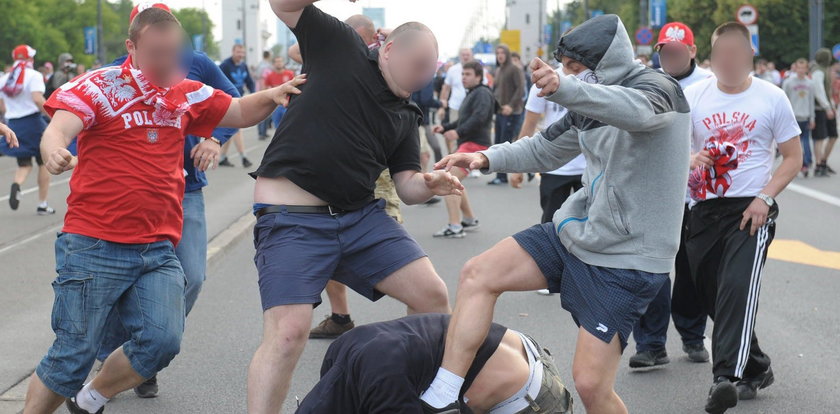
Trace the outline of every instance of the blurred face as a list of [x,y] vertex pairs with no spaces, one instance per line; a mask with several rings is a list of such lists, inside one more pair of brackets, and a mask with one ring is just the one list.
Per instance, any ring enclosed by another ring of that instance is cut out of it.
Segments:
[[281,57],[276,57],[274,60],[274,68],[278,71],[282,71],[285,67],[285,62],[283,58]]
[[672,76],[678,76],[686,73],[691,67],[691,61],[696,54],[696,46],[689,47],[682,43],[676,42],[672,42],[662,45],[659,51],[660,59],[660,65],[665,72]]
[[387,83],[394,94],[403,98],[408,98],[410,94],[421,89],[430,82],[435,73],[438,54],[436,42],[431,35],[421,33],[412,39],[408,39],[398,44],[392,41],[387,43],[382,49],[380,55],[381,68]]
[[464,48],[466,49],[460,49],[459,56],[460,62],[463,64],[472,60],[473,58],[473,54],[471,49]]
[[737,87],[747,81],[752,67],[753,53],[751,42],[740,33],[736,32],[727,32],[715,39],[713,43],[710,59],[711,69],[718,79],[720,83],[726,86]]
[[505,64],[507,60],[507,56],[504,49],[502,48],[497,48],[496,51],[496,57],[497,61],[500,65]]
[[803,78],[807,76],[808,70],[808,64],[805,62],[798,62],[793,65],[793,68],[795,72],[799,77]]
[[587,67],[575,60],[565,56],[564,55],[561,59],[563,73],[567,75],[576,75],[586,70]]
[[185,71],[181,68],[182,48],[182,31],[180,27],[173,24],[166,25],[150,26],[142,31],[136,42],[126,40],[126,45],[135,67],[141,70],[146,78],[156,86],[167,88],[185,79]]
[[479,85],[481,81],[481,77],[477,75],[473,69],[470,68],[462,70],[462,82],[465,88],[471,89]]
[[521,66],[521,61],[520,57],[516,56],[513,56],[511,60],[515,65]]
[[233,48],[232,55],[232,59],[235,63],[239,63],[244,60],[245,56],[245,50],[244,46],[238,46]]

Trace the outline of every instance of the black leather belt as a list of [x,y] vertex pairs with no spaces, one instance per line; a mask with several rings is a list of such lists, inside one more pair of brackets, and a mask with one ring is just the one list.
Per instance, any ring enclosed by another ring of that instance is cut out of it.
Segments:
[[291,213],[318,214],[329,214],[334,216],[340,214],[348,213],[350,211],[331,206],[306,206],[284,205],[277,205],[260,208],[255,215],[257,219],[266,214],[286,212]]

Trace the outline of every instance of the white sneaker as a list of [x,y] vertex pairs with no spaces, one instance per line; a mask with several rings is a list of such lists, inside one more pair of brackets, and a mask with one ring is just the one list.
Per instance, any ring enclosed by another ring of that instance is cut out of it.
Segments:
[[471,170],[468,176],[470,177],[468,178],[480,178],[482,175],[480,171],[478,170]]
[[540,289],[536,291],[536,293],[547,296],[554,295],[547,289]]

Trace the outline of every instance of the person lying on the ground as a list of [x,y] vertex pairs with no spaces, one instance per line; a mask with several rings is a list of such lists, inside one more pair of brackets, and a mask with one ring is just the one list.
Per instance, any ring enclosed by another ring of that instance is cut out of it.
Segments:
[[[439,314],[422,314],[357,327],[338,338],[329,348],[324,358],[319,381],[300,404],[297,410],[298,414],[341,413],[422,413],[423,409],[419,395],[432,381],[442,360],[446,333],[451,315]],[[460,409],[446,413],[572,413],[572,397],[561,381],[558,371],[548,351],[540,347],[532,337],[497,324],[493,324],[472,365],[460,391]]]

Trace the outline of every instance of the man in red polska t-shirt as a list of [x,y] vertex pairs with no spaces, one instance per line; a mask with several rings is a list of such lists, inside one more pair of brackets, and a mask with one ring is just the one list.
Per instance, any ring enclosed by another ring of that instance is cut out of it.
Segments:
[[[41,152],[52,175],[74,169],[64,227],[56,242],[56,267],[58,276],[53,283],[56,299],[52,315],[56,340],[33,374],[26,398],[25,413],[53,413],[65,399],[71,413],[101,413],[105,403],[116,394],[136,386],[168,365],[179,351],[184,324],[184,275],[173,249],[179,240],[182,224],[181,199],[184,191],[183,150],[185,135],[209,136],[216,126],[242,128],[254,125],[269,115],[278,104],[287,104],[289,95],[306,79],[299,77],[286,84],[238,99],[196,81],[186,80],[180,68],[182,30],[177,19],[170,13],[154,7],[141,10],[131,24],[126,45],[129,57],[122,66],[99,69],[76,78],[51,95],[45,106],[53,117],[42,139]],[[92,382],[82,386],[94,363],[107,316],[115,307],[132,338],[110,355]],[[78,136],[78,159],[65,149],[74,136]]]
[[[273,60],[273,70],[267,72],[264,76],[263,80],[266,87],[276,87],[292,80],[295,76],[293,71],[286,68],[284,58],[279,56]],[[283,116],[285,113],[285,107],[279,105],[272,115],[272,122],[275,129],[278,128]]]

